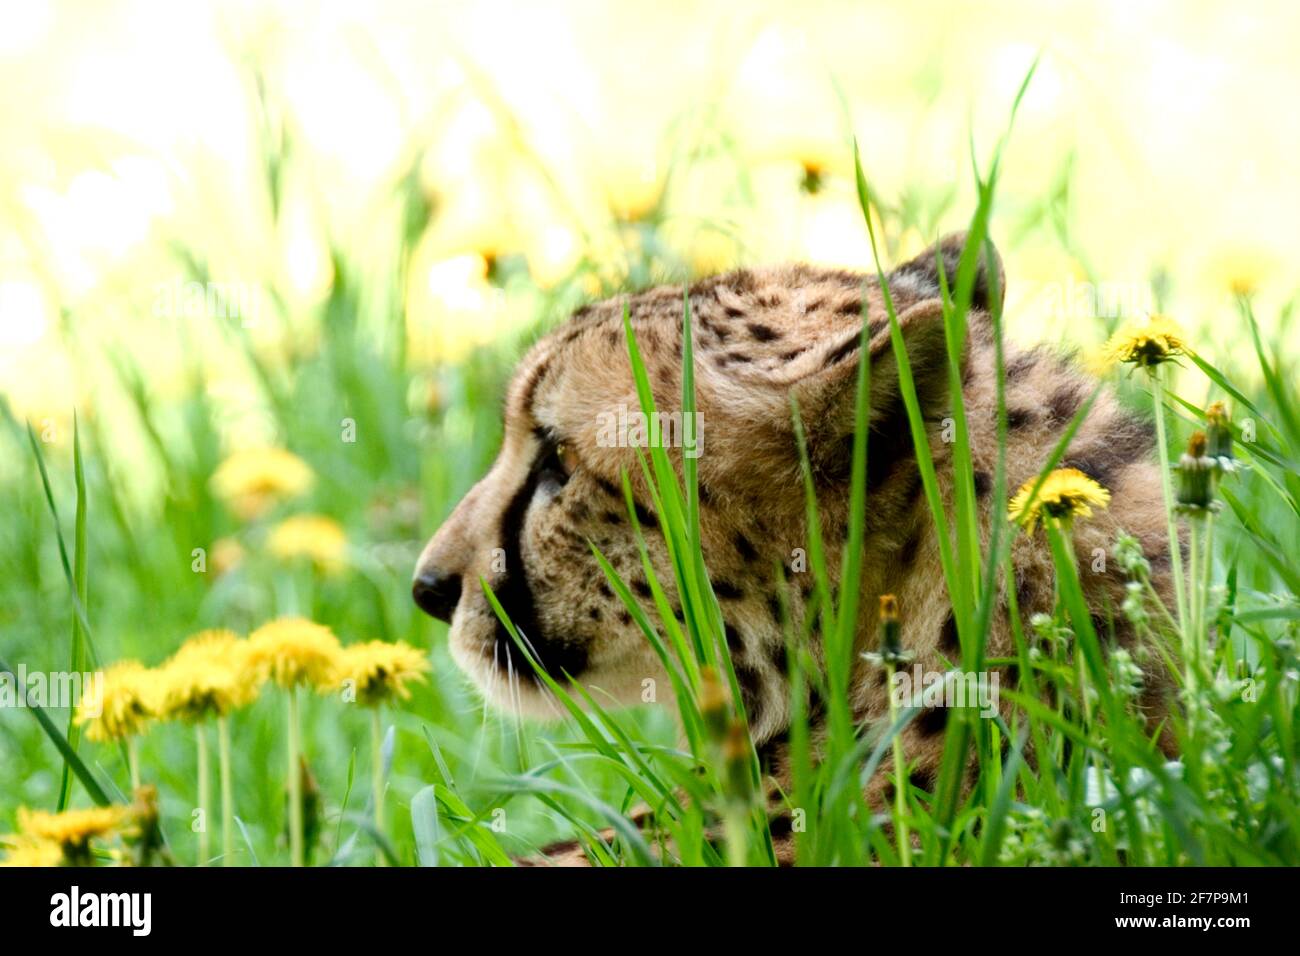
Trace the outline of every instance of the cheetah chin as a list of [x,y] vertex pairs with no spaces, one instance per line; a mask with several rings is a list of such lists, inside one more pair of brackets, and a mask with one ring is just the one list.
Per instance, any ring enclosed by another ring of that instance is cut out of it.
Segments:
[[[871,362],[868,504],[858,634],[863,650],[874,640],[876,597],[892,592],[902,607],[902,638],[922,670],[942,670],[961,653],[900,388],[882,291],[875,277],[803,265],[784,265],[715,275],[690,287],[697,408],[709,440],[697,448],[703,551],[718,596],[753,737],[779,776],[790,705],[782,614],[798,629],[810,606],[814,583],[800,559],[806,547],[804,492],[789,402],[793,395],[801,410],[833,579],[847,533],[854,399],[859,362]],[[661,408],[668,411],[681,390],[683,289],[665,287],[588,306],[538,342],[522,360],[507,393],[503,446],[495,462],[422,551],[412,591],[420,608],[450,624],[450,648],[456,660],[496,706],[541,717],[561,712],[494,615],[479,580],[490,585],[545,671],[579,680],[601,702],[672,704],[669,682],[651,646],[611,588],[591,551],[595,544],[655,621],[657,617],[624,498],[621,474],[627,472],[653,570],[675,612],[682,606],[633,442],[610,440],[610,415],[639,407],[622,325],[625,305]],[[1075,530],[1081,568],[1123,528],[1143,544],[1156,588],[1167,595],[1171,580],[1152,429],[1102,388],[1061,463],[1084,471],[1112,491],[1112,506]],[[943,496],[950,508],[954,497],[951,445],[943,438],[951,404],[939,269],[951,289],[965,238],[953,235],[887,275]],[[1006,479],[1011,489],[1038,473],[1094,386],[1069,358],[1048,346],[1023,349],[1005,344],[1007,420]],[[995,254],[976,274],[960,378],[984,538],[1007,503],[992,496],[997,457],[996,343],[989,308],[1006,284]],[[1053,571],[1042,534],[1016,537],[1013,581],[1004,584],[987,643],[990,657],[1014,656],[1008,609],[1013,594],[1022,617],[1051,609]],[[1085,590],[1103,631],[1120,645],[1133,645],[1128,623],[1102,616],[1123,602],[1125,578],[1113,568],[1084,575]],[[903,733],[924,785],[939,764],[946,708],[921,713]],[[861,720],[879,718],[889,705],[880,674],[863,661],[853,676],[852,704]],[[1144,705],[1158,717],[1167,688],[1152,667]],[[789,584],[783,595],[776,584],[779,566]],[[863,316],[869,328],[865,357],[861,337]],[[669,454],[681,466],[682,448]]]

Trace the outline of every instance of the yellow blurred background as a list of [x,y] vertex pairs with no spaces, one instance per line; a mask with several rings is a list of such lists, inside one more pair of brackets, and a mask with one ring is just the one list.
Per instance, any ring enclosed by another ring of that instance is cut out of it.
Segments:
[[[674,281],[734,264],[796,258],[866,268],[871,259],[852,187],[850,142],[855,135],[886,218],[891,259],[916,252],[939,231],[962,228],[973,208],[971,153],[986,164],[1029,64],[1042,55],[1005,156],[993,233],[1008,266],[1008,322],[1017,336],[1091,342],[1102,333],[1092,313],[1131,314],[1160,306],[1203,334],[1218,357],[1249,345],[1233,328],[1232,290],[1252,290],[1267,324],[1295,291],[1294,234],[1300,215],[1299,6],[1286,3],[933,3],[445,2],[297,3],[31,2],[0,13],[0,381],[18,416],[67,415],[74,403],[93,412],[97,386],[74,353],[129,351],[163,395],[189,355],[222,353],[174,320],[215,306],[209,295],[194,300],[177,266],[178,245],[201,258],[214,286],[236,300],[251,334],[270,349],[311,347],[262,314],[310,312],[335,282],[333,250],[346,249],[363,274],[393,260],[411,195],[429,204],[403,272],[407,332],[414,361],[455,360],[468,347],[537,317],[539,299],[493,280],[498,262],[518,256],[533,287],[545,291],[587,267],[580,287],[594,294],[627,279],[628,250],[652,236],[630,227],[654,215],[654,235],[682,264],[651,277]],[[235,373],[210,385],[234,409],[249,396]],[[278,150],[269,192],[266,143]]]

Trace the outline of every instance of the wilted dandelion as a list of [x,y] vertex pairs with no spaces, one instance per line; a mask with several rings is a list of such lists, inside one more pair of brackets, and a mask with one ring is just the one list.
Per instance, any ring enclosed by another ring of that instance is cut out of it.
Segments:
[[1010,502],[1008,518],[1031,533],[1043,519],[1050,518],[1068,528],[1075,518],[1091,518],[1093,507],[1106,508],[1110,500],[1110,493],[1088,475],[1074,468],[1059,468],[1047,475],[1035,496],[1034,489],[1039,480],[1035,477],[1025,482]]
[[253,520],[263,515],[277,502],[301,495],[310,489],[314,481],[314,476],[309,466],[298,457],[287,450],[272,447],[237,450],[223,461],[211,478],[211,486],[215,494],[223,500],[235,515],[244,520]]
[[306,558],[321,571],[331,574],[340,572],[346,564],[347,541],[346,534],[340,524],[333,519],[322,515],[306,514],[289,517],[272,528],[267,545],[271,554],[283,560]]

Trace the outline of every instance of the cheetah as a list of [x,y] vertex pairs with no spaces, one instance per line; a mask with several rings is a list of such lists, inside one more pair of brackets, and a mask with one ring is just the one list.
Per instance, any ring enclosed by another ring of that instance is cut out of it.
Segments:
[[[879,595],[894,594],[902,610],[902,642],[925,671],[939,671],[960,658],[957,630],[943,582],[936,528],[927,506],[899,382],[884,298],[876,277],[803,264],[730,271],[689,286],[700,432],[698,459],[701,538],[755,745],[778,781],[789,771],[784,746],[791,708],[782,613],[798,628],[813,598],[812,574],[792,569],[791,557],[807,546],[805,499],[790,398],[798,399],[833,580],[847,532],[854,402],[864,316],[867,326],[871,413],[858,645],[874,646]],[[664,409],[681,394],[683,288],[662,287],[585,307],[530,349],[508,388],[503,444],[497,459],[428,543],[416,566],[412,595],[421,609],[450,624],[450,653],[494,705],[543,718],[558,712],[492,611],[478,581],[485,578],[550,675],[569,674],[605,699],[636,704],[647,678],[670,688],[660,661],[606,580],[589,547],[594,543],[655,617],[620,476],[627,471],[653,569],[677,607],[669,558],[633,448],[620,447],[600,431],[613,410],[639,408],[623,327],[625,305],[659,405]],[[1137,537],[1150,561],[1155,588],[1167,596],[1171,582],[1167,533],[1151,426],[1102,388],[1060,463],[1083,471],[1112,492],[1112,505],[1075,529],[1081,568],[1122,529]],[[939,265],[951,290],[965,239],[958,233],[887,275],[945,505],[953,504],[952,447],[941,434],[951,408]],[[1007,420],[1006,484],[1011,490],[1038,474],[1095,385],[1069,356],[1047,345],[1021,349],[1008,341],[1004,349]],[[1008,506],[992,496],[998,450],[995,347],[990,297],[1007,286],[995,251],[976,273],[961,370],[981,533],[987,544],[992,518]],[[1012,548],[1015,597],[1023,619],[1052,608],[1054,571],[1042,533],[1017,536]],[[903,732],[920,786],[933,786],[942,753],[946,709],[924,710]],[[1134,638],[1118,610],[1127,580],[1113,562],[1105,572],[1082,575],[1100,629],[1122,643]],[[880,719],[889,706],[879,670],[862,661],[852,677],[851,704],[860,720]],[[989,656],[1015,654],[1004,592],[988,638]],[[1152,675],[1144,705],[1156,712],[1167,689]],[[777,594],[777,566],[784,566],[787,594]]]

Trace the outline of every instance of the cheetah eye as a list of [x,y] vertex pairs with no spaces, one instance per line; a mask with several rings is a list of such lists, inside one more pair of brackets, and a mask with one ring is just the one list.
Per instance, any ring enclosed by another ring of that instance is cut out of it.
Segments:
[[537,466],[539,482],[550,482],[561,487],[568,481],[578,464],[577,457],[570,444],[562,441],[553,441],[546,444]]
[[559,442],[556,448],[556,454],[567,474],[572,475],[577,468],[579,463],[578,456],[572,446],[564,442]]

